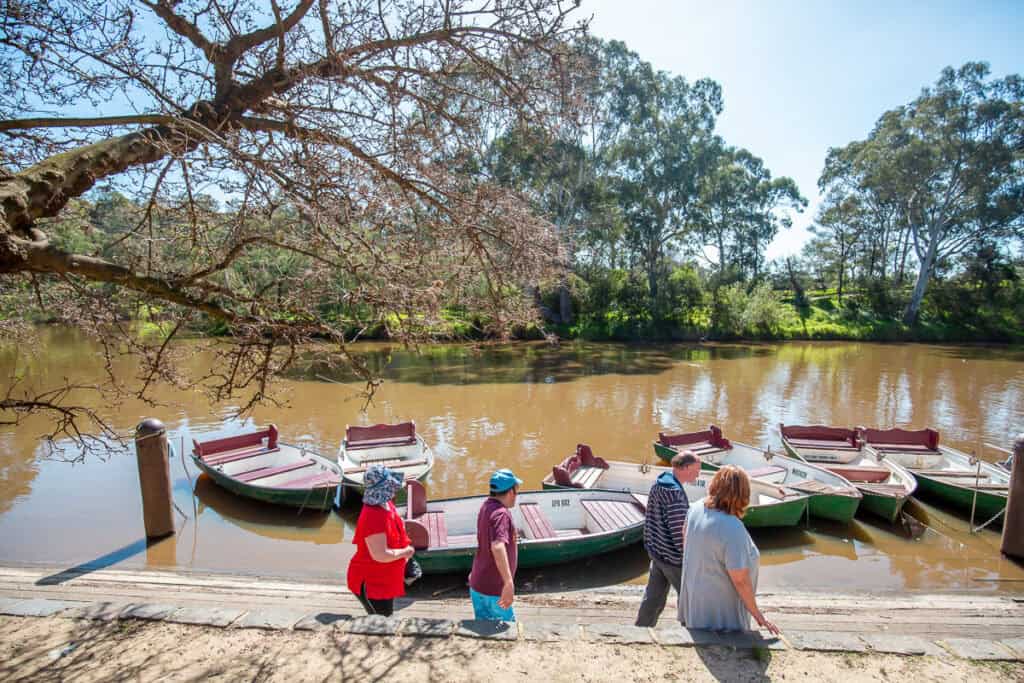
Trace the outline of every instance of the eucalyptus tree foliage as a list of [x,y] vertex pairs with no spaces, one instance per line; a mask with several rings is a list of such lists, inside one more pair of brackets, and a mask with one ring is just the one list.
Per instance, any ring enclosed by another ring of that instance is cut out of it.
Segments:
[[[837,300],[841,305],[845,286],[853,270],[853,257],[859,245],[863,244],[865,236],[870,233],[871,216],[856,196],[844,197],[828,195],[818,213],[817,223],[809,229],[817,240],[809,245],[808,253],[815,253],[819,260],[823,258],[836,273],[837,289]],[[826,264],[817,263],[819,267]]]
[[701,180],[715,160],[718,148],[713,132],[716,118],[722,110],[721,86],[708,78],[693,83],[654,69],[621,43],[608,43],[604,58],[604,82],[610,84],[603,106],[609,114],[602,124],[608,128],[603,134],[611,143],[607,157],[606,170],[616,183],[624,221],[625,243],[638,257],[647,275],[652,307],[657,308],[659,279],[668,249],[682,247],[684,239],[693,235],[694,208],[699,196]]
[[[428,334],[442,305],[450,301],[488,313],[496,334],[533,316],[532,304],[522,296],[522,284],[539,280],[560,257],[551,223],[535,215],[523,198],[452,163],[513,122],[527,120],[542,128],[572,105],[561,91],[571,58],[566,47],[583,29],[568,16],[578,2],[555,0],[346,0],[6,0],[0,27],[0,286],[54,316],[93,331],[112,355],[126,348],[141,359],[139,384],[129,390],[113,375],[108,387],[145,398],[153,381],[184,382],[173,372],[171,336],[198,315],[223,322],[230,344],[217,343],[222,361],[200,382],[216,399],[236,401],[242,411],[270,397],[270,381],[295,362],[299,345],[315,337],[331,341],[339,362],[348,362],[344,330],[383,319],[397,337],[413,341]],[[99,185],[128,194],[138,205],[129,227],[89,254],[70,251],[50,239],[72,201]],[[0,420],[11,424],[30,412],[50,410],[63,421],[82,414],[68,411],[61,388],[36,387],[26,378],[0,394]],[[155,304],[172,325],[158,344],[141,341],[118,325],[120,311]],[[296,259],[269,288],[236,272],[234,264],[257,253]],[[333,322],[319,317],[318,306],[339,299],[367,318]],[[212,196],[219,209],[204,205],[203,195]]]
[[780,229],[790,227],[791,219],[785,209],[803,210],[807,203],[793,180],[787,177],[773,178],[761,159],[744,149],[737,149],[721,144],[699,181],[697,201],[692,211],[693,221],[701,241],[715,248],[719,280],[725,280],[727,273],[756,278],[763,269],[765,249]]
[[1024,81],[1017,75],[991,80],[987,64],[969,63],[958,69],[946,68],[933,87],[927,88],[913,102],[883,114],[868,138],[829,153],[834,165],[843,169],[843,182],[851,193],[892,209],[897,223],[905,228],[907,239],[918,262],[917,278],[903,317],[907,325],[916,322],[927,286],[939,263],[989,240],[1006,241],[1024,233]]

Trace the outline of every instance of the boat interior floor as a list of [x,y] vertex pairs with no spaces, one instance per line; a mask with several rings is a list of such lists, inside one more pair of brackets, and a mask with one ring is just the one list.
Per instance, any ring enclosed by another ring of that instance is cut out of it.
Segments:
[[831,485],[809,479],[801,481],[784,484],[789,488],[807,493],[818,494],[841,495],[854,495],[854,493],[845,488]]

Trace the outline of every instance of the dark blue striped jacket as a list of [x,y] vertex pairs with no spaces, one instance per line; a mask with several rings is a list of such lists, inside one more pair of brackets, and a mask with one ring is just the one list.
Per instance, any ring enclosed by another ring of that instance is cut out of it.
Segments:
[[686,521],[689,505],[687,497],[682,487],[671,472],[665,472],[659,476],[649,493],[644,532],[644,545],[649,555],[653,558],[670,565],[681,566],[682,560],[683,527]]

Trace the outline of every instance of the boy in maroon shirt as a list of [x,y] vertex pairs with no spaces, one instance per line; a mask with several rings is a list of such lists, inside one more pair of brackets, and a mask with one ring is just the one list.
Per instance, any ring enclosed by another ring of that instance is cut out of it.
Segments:
[[476,619],[485,620],[515,621],[512,605],[514,598],[514,577],[517,565],[517,539],[515,525],[509,510],[515,505],[518,489],[522,483],[509,468],[495,471],[490,480],[490,495],[481,507],[477,522],[477,549],[469,579],[471,598]]

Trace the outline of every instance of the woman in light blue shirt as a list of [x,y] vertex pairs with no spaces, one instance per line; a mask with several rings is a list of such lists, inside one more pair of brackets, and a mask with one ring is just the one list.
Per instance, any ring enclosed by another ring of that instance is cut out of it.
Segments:
[[681,587],[679,591],[678,616],[681,623],[690,628],[735,631],[750,631],[750,616],[761,627],[773,634],[779,634],[778,628],[766,619],[757,606],[755,597],[759,564],[759,553],[741,520],[750,500],[750,483],[747,473],[736,466],[726,465],[717,472],[709,485],[707,498],[690,506],[685,529]]

